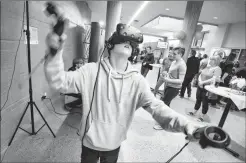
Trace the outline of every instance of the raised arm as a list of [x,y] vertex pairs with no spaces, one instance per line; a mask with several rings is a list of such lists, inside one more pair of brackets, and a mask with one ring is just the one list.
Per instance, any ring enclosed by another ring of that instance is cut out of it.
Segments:
[[[86,78],[88,81],[89,75],[89,73],[91,65],[90,64],[83,66],[79,69],[75,71],[64,71],[64,64],[62,56],[63,50],[59,50],[55,56],[49,55],[45,61],[44,66],[44,72],[48,83],[51,88],[62,93],[79,93],[85,84]],[[49,37],[46,39],[53,39],[51,35],[46,36]]]

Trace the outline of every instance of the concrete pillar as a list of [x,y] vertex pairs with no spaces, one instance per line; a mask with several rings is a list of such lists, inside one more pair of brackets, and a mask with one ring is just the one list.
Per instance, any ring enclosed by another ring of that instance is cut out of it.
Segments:
[[100,39],[100,26],[99,22],[92,22],[91,25],[91,32],[90,43],[89,54],[89,58],[88,62],[97,62],[98,60],[99,55],[99,51],[100,43],[99,45]]
[[203,1],[187,1],[187,4],[184,18],[183,25],[183,30],[186,34],[186,35],[185,39],[180,41],[181,47],[182,45],[185,49],[185,53],[183,57],[184,60],[186,61],[189,55],[190,50],[193,38],[196,31],[196,29],[199,17],[200,17],[200,13],[203,5]]
[[122,7],[122,2],[120,1],[108,1],[107,3],[107,7],[106,22],[105,35],[105,39],[108,40],[109,38],[112,34],[112,33],[116,31],[116,26],[119,22],[120,24],[120,19]]

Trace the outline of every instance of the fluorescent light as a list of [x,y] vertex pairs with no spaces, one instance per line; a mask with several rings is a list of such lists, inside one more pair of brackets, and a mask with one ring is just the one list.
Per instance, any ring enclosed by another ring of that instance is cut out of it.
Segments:
[[213,17],[214,19],[218,19],[218,17]]
[[168,11],[171,9],[167,8],[165,9]]
[[136,20],[135,19],[146,6],[149,2],[150,1],[144,1],[143,3],[135,13],[128,23],[126,24],[129,25],[134,21],[132,20]]

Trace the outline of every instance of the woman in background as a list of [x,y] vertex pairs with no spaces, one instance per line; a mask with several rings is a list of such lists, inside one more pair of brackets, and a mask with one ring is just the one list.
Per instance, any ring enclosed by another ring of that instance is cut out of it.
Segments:
[[222,72],[220,67],[219,66],[221,58],[220,55],[216,55],[211,57],[209,63],[205,69],[201,70],[201,74],[199,75],[198,82],[198,86],[196,94],[196,103],[194,107],[194,111],[193,112],[189,112],[189,115],[194,116],[196,115],[202,103],[202,115],[197,119],[202,122],[204,121],[204,117],[207,113],[208,109],[208,92],[204,87],[213,83],[215,79],[216,82],[220,82],[220,77]]

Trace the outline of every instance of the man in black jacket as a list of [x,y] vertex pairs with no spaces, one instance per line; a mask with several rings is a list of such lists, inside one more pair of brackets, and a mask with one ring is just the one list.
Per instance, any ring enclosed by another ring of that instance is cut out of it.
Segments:
[[141,74],[145,77],[146,77],[149,70],[152,70],[152,66],[149,64],[153,64],[154,62],[154,55],[155,54],[151,53],[151,47],[149,46],[146,48],[147,52],[147,53],[144,59],[143,60],[141,70]]
[[182,87],[180,93],[180,97],[183,98],[187,87],[187,93],[189,98],[191,95],[191,86],[190,86],[192,81],[194,77],[198,72],[199,70],[199,66],[200,62],[198,58],[194,57],[196,56],[196,52],[195,50],[191,50],[191,56],[192,57],[188,58],[187,63],[187,69],[186,74],[184,80],[182,84]]

